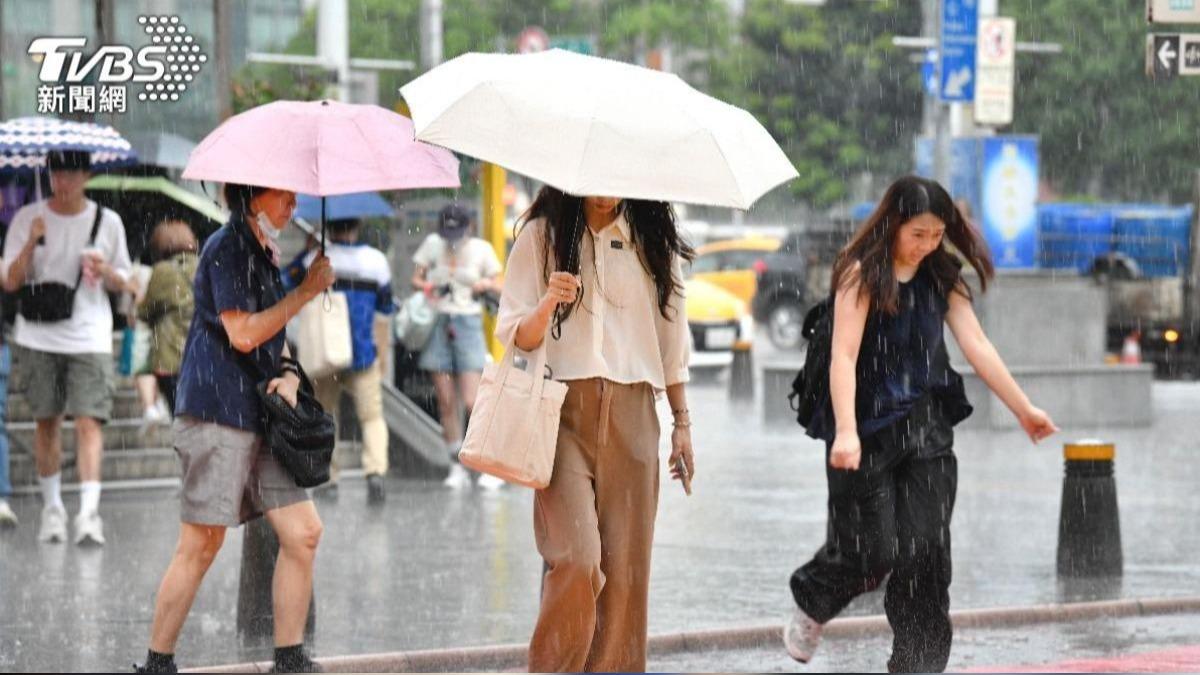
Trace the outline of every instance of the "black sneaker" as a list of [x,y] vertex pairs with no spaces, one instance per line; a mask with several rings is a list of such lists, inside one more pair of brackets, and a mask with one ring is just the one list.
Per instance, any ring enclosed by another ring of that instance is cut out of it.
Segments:
[[384,502],[386,498],[386,494],[384,480],[383,476],[379,474],[370,474],[366,476],[367,488],[367,500],[369,504],[380,504]]
[[334,502],[338,501],[338,483],[334,482],[330,482],[317,487],[313,489],[313,495],[316,499]]
[[173,674],[178,672],[176,664],[172,660],[167,667],[163,668],[152,669],[145,665],[134,663],[133,668],[135,673],[169,673]]
[[320,673],[324,672],[322,667],[310,658],[307,654],[301,653],[300,659],[287,664],[282,664],[277,661],[272,667],[269,672],[276,673]]

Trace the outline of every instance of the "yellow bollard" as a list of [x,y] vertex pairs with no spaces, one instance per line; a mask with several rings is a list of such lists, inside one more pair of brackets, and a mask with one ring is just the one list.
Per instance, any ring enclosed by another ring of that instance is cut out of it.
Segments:
[[1057,556],[1057,571],[1060,576],[1073,577],[1114,577],[1122,574],[1123,563],[1116,484],[1113,474],[1115,454],[1115,444],[1094,440],[1085,440],[1064,444],[1064,477],[1061,501]]

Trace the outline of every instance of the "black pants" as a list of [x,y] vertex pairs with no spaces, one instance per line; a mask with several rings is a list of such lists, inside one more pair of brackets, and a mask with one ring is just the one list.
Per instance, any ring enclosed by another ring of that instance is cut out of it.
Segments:
[[159,392],[166,401],[170,413],[173,417],[175,413],[175,395],[178,375],[169,375],[155,374]]
[[862,440],[863,450],[859,471],[844,471],[829,467],[827,447],[826,466],[829,492],[827,541],[811,560],[794,572],[789,583],[799,608],[821,624],[835,617],[858,595],[875,589],[890,574],[885,591],[885,610],[894,635],[892,656],[888,664],[890,672],[942,672],[946,667],[952,639],[948,591],[951,580],[950,522],[957,488],[957,462],[952,450],[954,433],[935,403],[927,399],[915,407],[906,419]]

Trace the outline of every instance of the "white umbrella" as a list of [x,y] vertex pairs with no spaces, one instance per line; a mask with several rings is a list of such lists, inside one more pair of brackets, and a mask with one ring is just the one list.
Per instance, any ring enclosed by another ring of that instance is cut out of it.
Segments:
[[494,163],[577,195],[613,196],[722,206],[745,209],[766,192],[798,174],[781,149],[751,114],[693,89],[675,75],[605,59],[555,50],[526,55],[468,53],[437,67],[400,89],[412,112],[416,138]]

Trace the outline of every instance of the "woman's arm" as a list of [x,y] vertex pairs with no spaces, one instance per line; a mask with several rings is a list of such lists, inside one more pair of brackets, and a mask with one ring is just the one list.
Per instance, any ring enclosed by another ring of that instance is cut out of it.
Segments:
[[333,284],[335,277],[329,259],[319,254],[310,266],[301,285],[286,295],[279,303],[255,313],[239,310],[227,310],[220,313],[220,318],[233,348],[240,352],[247,353],[268,341],[285,328],[288,321],[299,312],[303,306]]
[[682,476],[678,469],[677,464],[678,459],[682,457],[690,479],[695,476],[695,465],[691,434],[691,422],[688,408],[685,383],[681,382],[666,386],[667,396],[672,413],[673,422],[672,437],[672,450],[669,460],[670,469],[673,479],[682,480]]
[[950,296],[946,320],[965,357],[976,373],[1013,413],[1032,440],[1036,442],[1059,430],[1045,412],[1034,406],[1012,376],[996,350],[983,331],[969,299],[959,292],[952,292]]
[[855,281],[840,288],[835,297],[830,370],[830,396],[836,424],[836,433],[830,456],[830,465],[835,468],[853,470],[858,468],[861,457],[861,444],[857,431],[856,406],[856,388],[857,362],[869,309],[870,299],[860,292],[859,281]]
[[428,274],[428,268],[422,265],[417,265],[414,270],[414,273],[410,282],[413,289],[427,292],[429,291],[427,278]]

